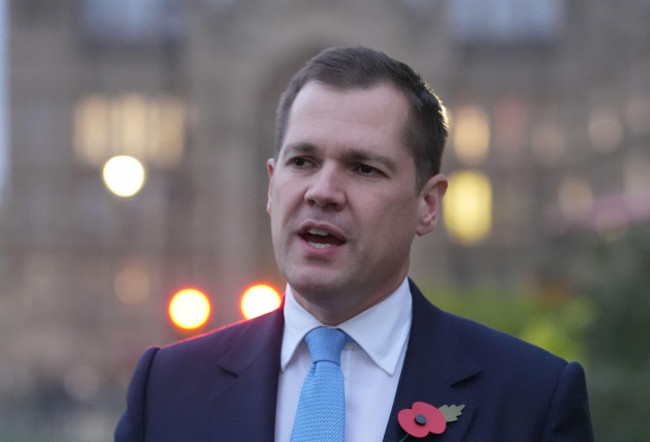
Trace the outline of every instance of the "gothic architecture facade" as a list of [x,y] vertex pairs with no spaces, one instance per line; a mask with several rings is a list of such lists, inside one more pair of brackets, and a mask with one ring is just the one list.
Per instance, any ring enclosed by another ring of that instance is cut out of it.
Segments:
[[[319,2],[308,0],[14,0],[8,2],[6,82],[8,119],[5,156],[8,164],[0,186],[0,410],[0,425],[19,431],[30,426],[27,409],[69,439],[102,440],[101,432],[114,424],[134,362],[147,345],[164,344],[184,336],[169,323],[166,309],[171,294],[182,287],[195,286],[209,295],[214,311],[206,330],[240,320],[239,299],[245,287],[262,280],[282,290],[284,285],[274,266],[265,207],[267,178],[265,164],[273,149],[274,107],[291,74],[312,54],[331,45],[369,45],[407,62],[422,74],[448,107],[452,130],[442,169],[453,182],[438,230],[415,245],[412,276],[429,287],[516,286],[535,283],[550,240],[578,228],[608,231],[650,216],[650,88],[649,3],[482,0],[400,0]],[[101,172],[107,160],[122,154],[138,159],[146,171],[143,187],[130,198],[111,193]],[[63,418],[67,431],[55,426]]]

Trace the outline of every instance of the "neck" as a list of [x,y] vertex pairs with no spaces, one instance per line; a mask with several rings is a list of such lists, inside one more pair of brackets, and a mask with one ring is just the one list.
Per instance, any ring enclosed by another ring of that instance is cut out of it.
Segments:
[[383,301],[396,291],[402,281],[400,281],[396,286],[388,289],[371,297],[364,298],[364,302],[352,303],[352,297],[345,298],[329,296],[304,296],[292,287],[292,291],[297,302],[307,311],[319,320],[322,324],[330,326],[336,326],[356,316],[366,310]]

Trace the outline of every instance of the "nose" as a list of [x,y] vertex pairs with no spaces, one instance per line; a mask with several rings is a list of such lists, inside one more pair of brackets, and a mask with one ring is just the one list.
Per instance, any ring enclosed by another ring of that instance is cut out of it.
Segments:
[[339,173],[332,167],[322,167],[318,172],[313,175],[313,180],[310,184],[305,194],[305,201],[311,206],[329,210],[340,210],[345,203],[345,196],[344,187]]

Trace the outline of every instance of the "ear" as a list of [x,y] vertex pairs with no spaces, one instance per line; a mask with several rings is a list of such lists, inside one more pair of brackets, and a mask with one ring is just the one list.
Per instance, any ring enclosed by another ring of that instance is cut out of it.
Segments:
[[429,233],[435,229],[437,223],[437,219],[443,197],[447,189],[448,181],[446,177],[441,174],[437,174],[429,179],[422,189],[419,195],[419,220],[416,229],[417,236],[423,236]]
[[268,214],[270,215],[271,213],[271,198],[272,190],[274,166],[274,160],[275,159],[271,158],[267,160],[267,170],[269,178],[269,184],[267,194],[267,202],[266,209]]

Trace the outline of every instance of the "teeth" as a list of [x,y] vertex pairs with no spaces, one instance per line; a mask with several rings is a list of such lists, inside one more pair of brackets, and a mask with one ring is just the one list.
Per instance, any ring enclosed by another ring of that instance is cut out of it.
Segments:
[[314,235],[325,236],[329,235],[330,234],[326,231],[321,229],[314,228],[309,229],[309,233]]
[[333,247],[333,245],[332,244],[328,244],[318,243],[309,242],[310,245],[316,248],[326,248]]

